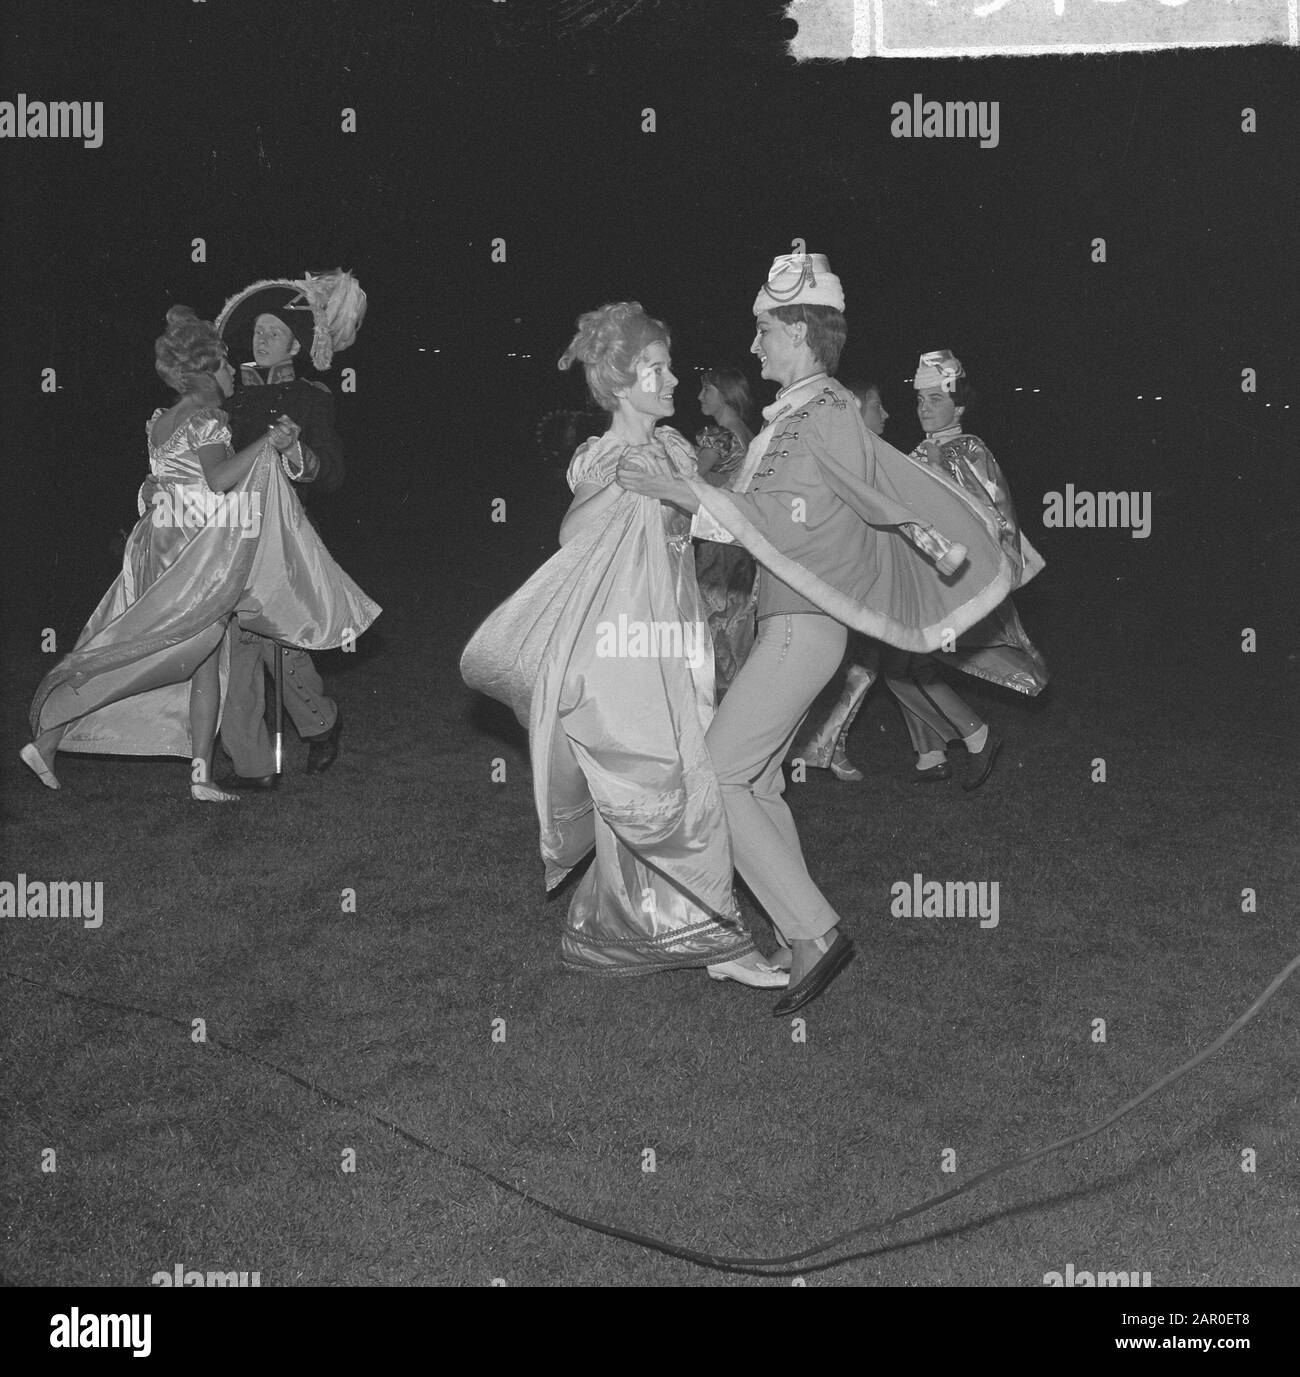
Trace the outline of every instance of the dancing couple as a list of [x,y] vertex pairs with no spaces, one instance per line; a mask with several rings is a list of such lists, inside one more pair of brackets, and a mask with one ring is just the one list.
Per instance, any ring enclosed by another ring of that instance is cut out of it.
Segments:
[[[303,426],[279,409],[233,435],[226,408],[234,390],[234,376],[221,332],[183,305],[168,311],[166,332],[155,343],[155,370],[178,397],[171,407],[156,409],[145,428],[150,472],[138,494],[139,520],[127,541],[122,569],[68,654],[42,679],[31,708],[32,741],[20,756],[49,788],[61,787],[54,767],[58,751],[190,758],[189,789],[194,801],[231,804],[240,798],[213,782],[213,753],[228,683],[239,670],[238,631],[301,650],[333,648],[360,635],[381,612],[334,561],[305,515],[291,482],[320,460],[302,440]],[[347,273],[292,284],[328,353],[354,338],[366,300]]]
[[[609,430],[578,448],[567,475],[575,497],[560,529],[561,550],[477,630],[461,660],[467,684],[508,704],[528,729],[547,888],[552,889],[595,848],[595,860],[574,890],[562,936],[562,963],[573,969],[627,975],[674,967],[705,967],[711,977],[785,990],[772,1011],[783,1017],[817,998],[855,955],[839,916],[810,877],[784,793],[781,762],[807,709],[841,663],[849,627],[906,650],[927,652],[980,620],[1004,600],[1015,580],[988,510],[951,478],[894,450],[867,430],[850,393],[832,378],[846,337],[843,291],[822,254],[778,257],[752,306],[762,376],[780,386],[729,490],[703,482],[692,447],[664,422],[674,411],[669,331],[632,302],[585,314],[560,366],[582,362],[593,397],[612,415]],[[714,707],[713,656],[684,653],[707,622],[695,580],[691,536],[744,547],[760,565],[756,643],[720,705]],[[782,950],[774,962],[762,959],[741,920],[732,888],[738,873],[773,922]],[[609,626],[644,627],[640,640],[610,655]]]

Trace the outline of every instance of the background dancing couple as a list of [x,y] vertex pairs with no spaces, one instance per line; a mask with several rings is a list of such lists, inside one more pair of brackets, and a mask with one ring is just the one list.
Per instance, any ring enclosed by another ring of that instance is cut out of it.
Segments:
[[[348,273],[258,283],[230,300],[215,324],[199,319],[189,306],[173,306],[155,346],[155,371],[177,397],[171,407],[155,409],[145,428],[149,469],[136,498],[139,518],[126,543],[122,570],[82,630],[74,648],[43,677],[29,712],[33,739],[19,754],[47,787],[61,788],[55,769],[58,752],[188,757],[190,798],[203,803],[235,803],[240,798],[213,781],[213,755],[219,726],[239,777],[269,771],[269,744],[262,716],[262,654],[285,656],[295,692],[286,695],[294,721],[337,741],[337,726],[306,710],[324,697],[316,677],[314,699],[301,688],[311,669],[307,651],[351,645],[381,611],[334,561],[302,508],[294,483],[315,481],[327,454],[321,413],[333,414],[326,388],[303,381],[296,391],[288,358],[299,349],[294,326],[307,342],[318,368],[351,343],[364,315],[365,297]],[[225,334],[259,360],[278,326],[282,355],[265,374],[237,392]],[[227,519],[233,510],[256,518],[243,524]]]

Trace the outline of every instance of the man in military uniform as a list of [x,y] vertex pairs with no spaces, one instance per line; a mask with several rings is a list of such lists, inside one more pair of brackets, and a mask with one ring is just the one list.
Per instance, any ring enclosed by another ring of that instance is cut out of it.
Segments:
[[731,492],[681,477],[667,464],[658,475],[625,461],[616,479],[625,488],[695,513],[691,532],[702,539],[744,543],[761,565],[755,645],[706,732],[708,748],[721,787],[738,871],[791,949],[791,983],[772,1011],[784,1017],[818,997],[853,958],[854,946],[836,913],[809,874],[784,792],[781,763],[807,710],[842,662],[848,626],[906,649],[931,650],[946,629],[958,634],[1006,596],[1012,576],[988,517],[952,483],[940,480],[868,432],[851,393],[832,378],[846,335],[843,291],[822,254],[779,257],[753,305],[757,334],[751,349],[761,360],[763,377],[779,384],[777,399],[762,411],[766,425],[751,444]]
[[[346,474],[342,447],[336,431],[334,398],[324,383],[298,375],[298,367],[310,357],[319,367],[327,367],[334,351],[350,344],[364,312],[365,297],[348,274],[295,281],[255,283],[228,302],[216,322],[233,355],[241,360],[240,385],[226,404],[236,451],[254,441],[285,415],[298,427],[298,443],[282,456],[282,468],[304,499],[338,490]],[[220,729],[222,743],[234,766],[234,775],[224,782],[230,787],[269,790],[279,783],[265,716],[265,670],[273,670],[277,653],[282,657],[284,707],[300,736],[309,744],[307,772],[319,775],[336,759],[344,720],[337,703],[327,695],[310,654],[240,630],[233,622],[229,632],[230,670]]]

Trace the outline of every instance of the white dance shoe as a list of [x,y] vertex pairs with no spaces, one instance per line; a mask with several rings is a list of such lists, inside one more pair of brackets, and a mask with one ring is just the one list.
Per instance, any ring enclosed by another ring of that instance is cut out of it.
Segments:
[[61,786],[54,773],[41,755],[35,744],[31,742],[20,751],[20,757],[33,771],[49,789],[59,789]]
[[706,967],[707,974],[712,979],[720,981],[731,980],[754,987],[765,988],[783,988],[789,985],[790,971],[768,963],[760,956],[751,965],[744,960],[736,960],[712,964]]
[[227,792],[210,783],[191,783],[191,796],[194,801],[217,803],[238,803],[242,800],[239,795]]

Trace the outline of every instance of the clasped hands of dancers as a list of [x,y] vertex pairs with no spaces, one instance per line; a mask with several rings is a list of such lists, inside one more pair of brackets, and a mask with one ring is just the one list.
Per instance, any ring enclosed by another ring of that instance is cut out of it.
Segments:
[[[842,288],[823,255],[778,257],[753,304],[761,375],[780,387],[759,431],[739,453],[746,398],[725,369],[706,376],[700,403],[718,424],[701,433],[700,455],[663,421],[674,412],[669,330],[631,301],[585,313],[559,367],[582,363],[592,397],[611,417],[607,432],[580,445],[566,475],[574,496],[560,528],[560,550],[480,626],[461,657],[466,683],[508,704],[528,730],[547,887],[553,890],[594,848],[595,858],[573,890],[562,932],[562,962],[571,969],[619,975],[702,965],[713,978],[785,990],[772,1012],[784,1017],[818,997],[854,957],[854,945],[808,871],[784,791],[781,765],[813,700],[841,666],[850,630],[906,654],[930,654],[990,618],[1042,561],[1007,527],[987,487],[923,456],[906,457],[871,432],[855,396],[833,378],[847,333]],[[741,919],[733,891],[739,874],[772,921],[781,950],[765,960]],[[729,562],[701,554],[720,582],[703,599],[691,540],[737,552]],[[688,653],[693,634],[709,624],[736,640],[715,658]],[[757,590],[746,586],[742,553],[759,567]]]
[[[173,306],[155,348],[155,370],[179,398],[170,408],[156,410],[145,428],[150,472],[138,494],[139,520],[126,542],[122,571],[93,613],[72,650],[42,679],[31,708],[32,741],[20,756],[49,788],[60,787],[54,768],[57,751],[189,757],[191,798],[201,802],[236,803],[232,788],[274,788],[277,778],[265,719],[265,668],[282,659],[285,707],[309,749],[307,770],[320,774],[336,758],[343,717],[324,689],[307,651],[353,643],[381,612],[333,560],[309,518],[305,521],[297,491],[332,491],[343,479],[342,449],[334,429],[334,400],[323,383],[296,376],[294,361],[302,350],[321,371],[352,342],[364,316],[366,298],[354,278],[344,271],[254,283],[229,300],[213,325],[199,319],[189,307]],[[235,773],[219,787],[211,778],[218,726]],[[237,389],[227,346],[246,356]]]

